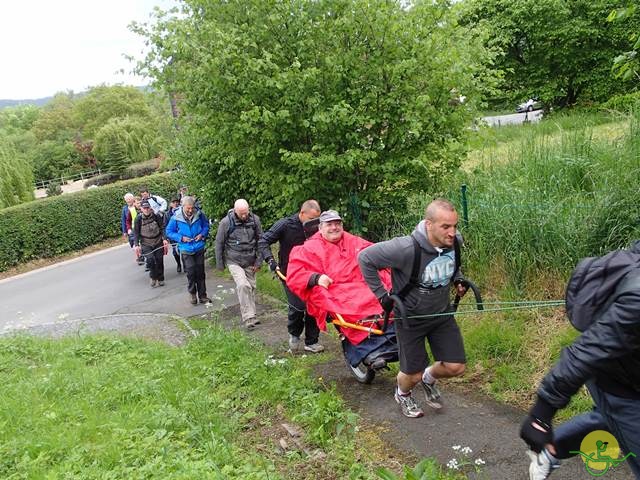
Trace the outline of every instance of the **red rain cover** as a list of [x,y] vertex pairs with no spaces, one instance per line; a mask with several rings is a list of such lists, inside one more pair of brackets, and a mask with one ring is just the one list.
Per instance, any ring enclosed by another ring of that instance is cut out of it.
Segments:
[[[363,279],[357,260],[358,253],[372,243],[360,237],[345,232],[339,242],[333,244],[325,240],[318,231],[302,245],[294,247],[291,252],[287,269],[287,286],[306,303],[309,314],[315,317],[320,329],[326,331],[326,317],[328,313],[340,313],[346,322],[354,323],[366,317],[383,313],[380,304]],[[308,289],[307,284],[312,273],[327,274],[333,281],[328,289],[318,286]],[[368,332],[342,327],[342,332],[352,344],[357,344],[369,336]],[[380,276],[387,290],[391,290],[391,276],[389,270],[381,270]]]

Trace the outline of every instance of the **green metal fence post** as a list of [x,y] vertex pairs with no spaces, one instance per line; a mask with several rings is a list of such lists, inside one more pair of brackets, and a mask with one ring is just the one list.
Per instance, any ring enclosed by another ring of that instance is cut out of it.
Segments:
[[462,183],[461,188],[462,211],[463,215],[463,223],[465,227],[468,227],[469,222],[468,217],[468,210],[467,193],[466,195],[467,189],[467,185]]

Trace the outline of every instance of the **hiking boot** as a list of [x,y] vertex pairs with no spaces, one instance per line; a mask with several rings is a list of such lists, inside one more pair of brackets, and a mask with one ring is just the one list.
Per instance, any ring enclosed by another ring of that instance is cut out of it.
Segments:
[[256,321],[255,317],[249,319],[244,322],[244,325],[247,330],[251,330],[255,329],[257,324]]
[[157,283],[158,286],[164,286],[165,284],[166,283],[162,280],[159,280]]
[[316,343],[309,345],[305,345],[304,347],[304,351],[307,351],[313,353],[319,353],[323,351],[324,351],[324,346],[317,342]]
[[292,352],[301,350],[302,345],[301,340],[299,336],[295,336],[291,334],[289,334],[289,342],[288,340],[289,347]]
[[190,302],[192,305],[196,305],[198,302],[198,300],[196,294],[190,294]]
[[421,384],[424,389],[425,393],[425,400],[427,404],[431,407],[435,409],[441,409],[442,407],[441,395],[439,390],[435,384],[429,384],[421,380],[420,384]]
[[158,284],[157,280],[153,279],[151,279],[150,282],[150,286],[153,288],[155,288]]
[[548,478],[552,471],[560,467],[560,461],[554,457],[545,449],[538,454],[530,450],[526,451],[531,461],[529,468],[529,480],[544,480]]
[[395,392],[394,397],[396,401],[402,408],[402,413],[406,416],[410,418],[418,418],[424,415],[423,411],[413,398],[411,393],[407,395],[400,395],[395,387]]
[[205,294],[204,296],[200,297],[199,301],[203,304],[207,303],[211,303],[210,297],[209,299]]

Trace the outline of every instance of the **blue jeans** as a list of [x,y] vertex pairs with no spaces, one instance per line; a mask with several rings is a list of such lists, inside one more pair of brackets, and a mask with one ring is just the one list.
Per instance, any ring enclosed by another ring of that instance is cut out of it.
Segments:
[[576,416],[554,429],[554,444],[558,458],[562,459],[574,456],[568,452],[580,450],[581,440],[589,433],[595,430],[604,430],[610,432],[617,440],[624,454],[632,452],[638,456],[630,456],[627,461],[636,478],[640,478],[640,400],[628,399],[615,396],[600,389],[594,383],[590,382],[586,385],[595,403],[594,409],[590,412]]

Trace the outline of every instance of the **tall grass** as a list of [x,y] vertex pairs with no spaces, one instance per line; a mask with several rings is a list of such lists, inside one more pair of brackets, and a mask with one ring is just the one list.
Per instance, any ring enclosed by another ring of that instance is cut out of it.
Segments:
[[594,139],[592,126],[587,123],[574,125],[572,129],[552,135],[543,134],[523,139],[515,149],[508,150],[509,159],[491,165],[483,164],[469,172],[461,173],[450,186],[448,196],[457,200],[459,183],[468,185],[469,226],[463,230],[468,244],[467,260],[477,271],[488,272],[501,265],[514,284],[522,286],[527,278],[542,270],[559,273],[565,276],[581,257],[601,254],[612,249],[623,247],[640,234],[640,212],[637,193],[640,176],[640,114],[632,117],[623,136],[612,140]]

